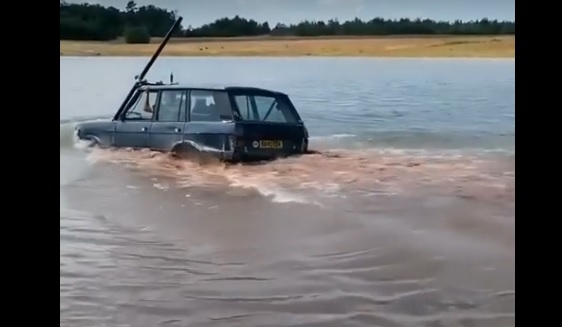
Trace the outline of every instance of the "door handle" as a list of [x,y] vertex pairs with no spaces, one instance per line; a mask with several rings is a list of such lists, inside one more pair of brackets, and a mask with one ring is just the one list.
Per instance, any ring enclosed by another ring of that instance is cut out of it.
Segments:
[[180,128],[176,128],[173,130],[177,133],[181,132],[181,129]]
[[142,127],[141,130],[142,132],[146,132],[147,130],[147,128],[146,127]]

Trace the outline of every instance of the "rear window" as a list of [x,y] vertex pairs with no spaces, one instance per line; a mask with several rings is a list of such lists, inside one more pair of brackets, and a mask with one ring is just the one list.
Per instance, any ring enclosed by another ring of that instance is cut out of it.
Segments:
[[256,95],[242,95],[234,95],[234,99],[236,103],[242,120],[249,121],[285,123],[295,123],[299,122],[292,106],[287,98],[282,96]]

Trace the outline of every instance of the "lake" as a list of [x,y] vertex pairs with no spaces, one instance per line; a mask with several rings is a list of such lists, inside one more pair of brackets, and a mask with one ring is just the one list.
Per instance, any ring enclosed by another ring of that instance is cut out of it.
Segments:
[[258,86],[288,92],[311,133],[311,147],[321,153],[254,166],[202,165],[147,151],[86,149],[72,139],[75,122],[112,117],[148,58],[60,58],[60,322],[60,326],[135,326],[515,326],[515,60],[509,59],[218,58],[159,58],[148,78],[168,82],[170,73],[181,83]]

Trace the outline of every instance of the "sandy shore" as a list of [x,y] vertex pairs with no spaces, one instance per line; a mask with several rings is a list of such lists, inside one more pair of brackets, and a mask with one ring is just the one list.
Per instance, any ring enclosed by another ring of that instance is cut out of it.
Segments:
[[[321,37],[309,38],[287,37],[258,37],[182,39],[172,39],[163,52],[162,56],[327,56],[384,57],[471,57],[494,58],[513,58],[515,54],[515,36],[389,36],[385,37]],[[149,56],[154,52],[160,40],[155,38],[150,44],[131,45],[125,43],[121,40],[106,42],[70,41],[60,41],[60,56]]]

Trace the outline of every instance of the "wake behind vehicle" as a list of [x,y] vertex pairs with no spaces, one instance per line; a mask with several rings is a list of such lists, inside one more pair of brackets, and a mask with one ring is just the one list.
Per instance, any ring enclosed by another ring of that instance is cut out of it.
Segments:
[[178,153],[193,153],[210,155],[224,161],[253,161],[274,159],[308,152],[308,131],[293,104],[287,95],[280,92],[258,88],[237,86],[211,87],[185,85],[159,83],[149,83],[143,79],[157,57],[182,19],[181,16],[171,29],[127,96],[124,102],[111,120],[105,121],[84,122],[76,125],[76,134],[79,140],[87,140],[101,147],[148,149]]

